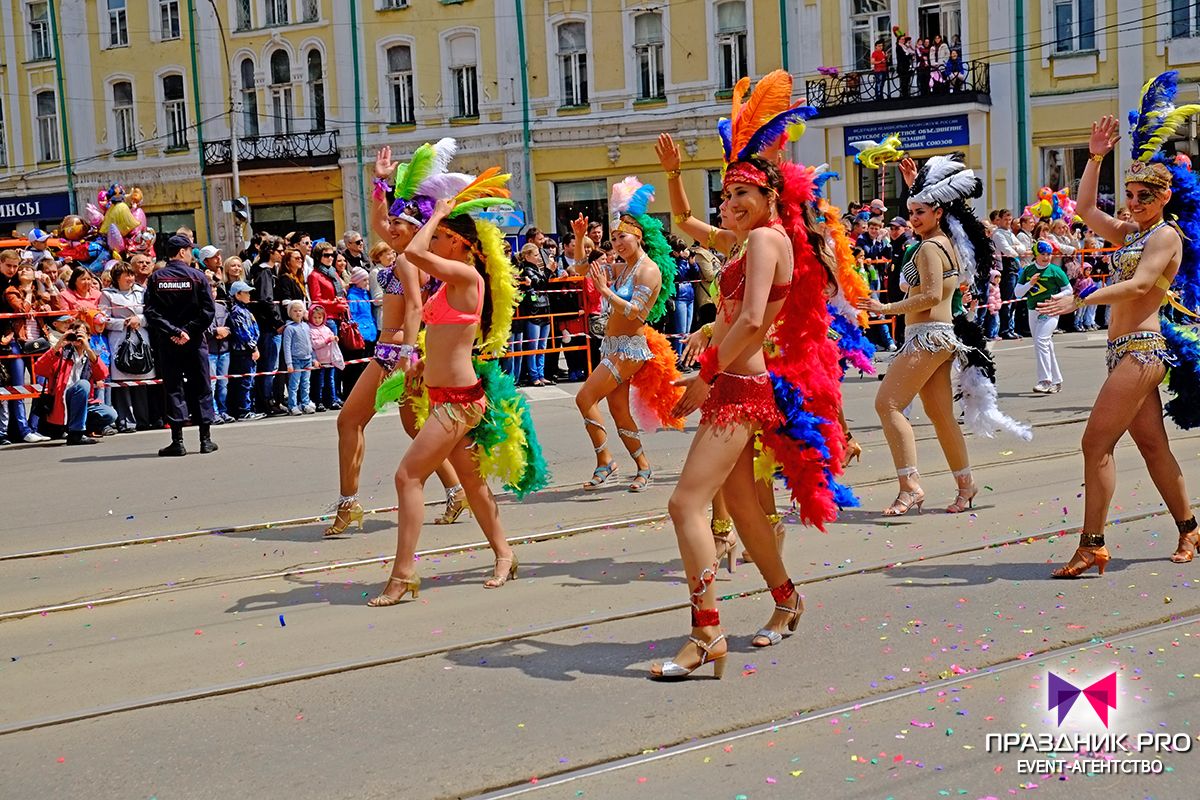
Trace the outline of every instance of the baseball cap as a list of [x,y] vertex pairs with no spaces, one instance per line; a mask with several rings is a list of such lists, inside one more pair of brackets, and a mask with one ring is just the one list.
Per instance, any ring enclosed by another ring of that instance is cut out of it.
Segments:
[[909,225],[908,220],[901,216],[896,216],[888,223],[892,226],[896,226],[903,227],[907,228]]
[[52,323],[72,322],[76,319],[72,316],[68,315],[62,315],[53,319]]
[[29,231],[27,238],[31,242],[46,242],[51,238],[49,233],[39,228],[34,228]]
[[212,245],[208,245],[200,249],[199,254],[199,258],[203,261],[220,254],[220,249]]
[[230,293],[235,295],[244,292],[251,292],[252,290],[251,286],[243,281],[236,281],[230,285],[229,289]]

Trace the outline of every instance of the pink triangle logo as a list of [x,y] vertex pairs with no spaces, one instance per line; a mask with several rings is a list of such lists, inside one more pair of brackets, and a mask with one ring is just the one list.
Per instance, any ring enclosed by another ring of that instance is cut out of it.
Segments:
[[1049,702],[1048,709],[1058,709],[1058,722],[1060,726],[1081,692],[1107,729],[1109,723],[1108,712],[1109,708],[1116,709],[1116,672],[1112,673],[1082,690],[1077,688],[1061,677],[1051,672],[1048,676]]

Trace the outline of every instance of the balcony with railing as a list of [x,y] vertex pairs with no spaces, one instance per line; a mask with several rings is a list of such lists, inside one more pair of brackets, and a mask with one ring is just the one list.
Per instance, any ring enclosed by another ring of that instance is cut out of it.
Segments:
[[[339,156],[336,130],[284,134],[239,138],[238,143],[239,170],[265,169],[280,169],[337,165]],[[231,140],[226,139],[206,142],[204,146],[204,174],[224,174],[231,170],[232,153]]]
[[930,107],[967,103],[991,106],[989,64],[982,61],[966,61],[961,64],[961,72],[948,72],[944,70],[914,69],[902,74],[893,67],[886,72],[856,71],[822,77],[806,81],[806,97],[809,104],[819,109],[822,117]]

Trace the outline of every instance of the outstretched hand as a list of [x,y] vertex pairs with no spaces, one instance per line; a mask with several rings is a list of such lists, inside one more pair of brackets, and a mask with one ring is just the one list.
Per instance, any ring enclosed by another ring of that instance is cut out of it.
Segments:
[[678,418],[686,417],[703,405],[711,389],[710,385],[699,379],[698,375],[692,375],[675,381],[673,385],[685,388],[684,394],[677,403],[671,415]]
[[898,167],[905,185],[911,187],[915,180],[918,173],[918,169],[915,161],[910,157],[906,157],[899,162]]
[[1049,316],[1056,316],[1073,313],[1075,309],[1075,297],[1069,294],[1062,297],[1056,298],[1051,298],[1038,304],[1037,309],[1037,313]]
[[375,173],[377,178],[386,180],[392,177],[395,173],[397,165],[392,159],[392,152],[390,146],[383,146],[377,155],[375,166]]
[[655,147],[660,163],[664,171],[669,172],[674,172],[680,170],[681,158],[679,147],[668,133],[661,133]]
[[1099,155],[1104,155],[1111,151],[1120,138],[1118,121],[1111,115],[1107,115],[1092,124],[1091,135],[1089,141],[1089,152]]

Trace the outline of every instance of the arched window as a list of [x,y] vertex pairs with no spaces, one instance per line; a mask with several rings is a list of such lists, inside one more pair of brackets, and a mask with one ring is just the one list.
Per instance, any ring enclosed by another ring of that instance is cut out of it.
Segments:
[[719,88],[726,90],[732,89],[739,79],[748,74],[747,43],[747,20],[745,3],[740,0],[733,0],[716,5],[717,31],[717,44],[720,63]]
[[392,98],[391,119],[393,124],[415,124],[415,105],[412,48],[408,45],[395,45],[387,49],[386,53],[388,72],[387,76]]
[[245,136],[256,137],[260,135],[255,69],[253,60],[248,57],[242,60],[240,66],[240,76],[242,107],[242,118],[243,128],[242,132]]
[[307,53],[307,73],[311,106],[311,130],[316,131],[324,131],[326,126],[325,89],[322,58],[320,52],[314,48]]
[[475,37],[471,34],[463,34],[450,39],[448,43],[451,76],[455,101],[455,118],[475,118],[479,116],[478,95],[478,69]]
[[661,13],[649,12],[637,15],[634,19],[635,39],[635,49],[639,82],[639,99],[655,99],[665,97],[663,64],[664,58],[664,42]]
[[136,152],[133,94],[132,84],[127,81],[120,81],[112,84],[112,106],[114,122],[116,145],[115,152],[119,154],[130,154]]
[[168,150],[187,149],[188,145],[186,107],[185,103],[184,80],[182,74],[169,74],[162,77],[162,90],[166,127],[166,146]]
[[583,22],[569,22],[560,25],[557,30],[558,50],[562,87],[562,102],[564,106],[579,106],[588,104],[586,28]]
[[273,129],[276,135],[293,133],[294,127],[293,88],[291,81],[291,71],[290,58],[285,50],[275,50],[270,59],[271,83],[271,111],[273,122]]

